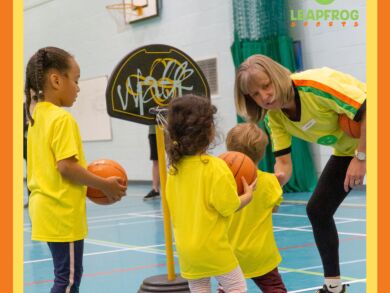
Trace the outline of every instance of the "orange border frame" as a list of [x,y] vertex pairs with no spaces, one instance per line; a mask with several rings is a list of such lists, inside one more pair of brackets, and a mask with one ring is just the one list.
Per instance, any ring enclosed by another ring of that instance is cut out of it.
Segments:
[[[13,29],[13,1],[0,1],[0,34],[1,38],[0,53],[0,87],[1,91],[0,106],[0,154],[1,158],[0,179],[1,192],[0,217],[0,260],[1,267],[0,276],[1,292],[14,292],[13,278],[18,276],[13,276],[13,266],[23,266],[23,263],[13,264],[13,199],[19,194],[13,194],[13,129],[12,124],[14,112],[13,107]],[[378,70],[378,116],[374,118],[378,124],[378,139],[377,149],[373,150],[380,158],[377,168],[378,178],[374,178],[373,184],[378,183],[378,194],[368,194],[369,197],[378,197],[377,215],[378,225],[378,241],[377,245],[378,251],[378,274],[369,278],[368,284],[378,282],[377,292],[388,292],[387,275],[388,265],[390,261],[390,237],[386,226],[390,219],[388,210],[390,199],[389,188],[386,183],[388,167],[390,164],[390,160],[385,152],[390,149],[390,141],[385,130],[390,121],[386,110],[390,104],[390,98],[385,85],[387,81],[387,72],[390,67],[390,57],[386,53],[390,51],[390,43],[387,32],[388,28],[387,18],[390,11],[390,3],[385,0],[378,0],[377,20],[378,30]],[[23,235],[23,231],[16,230],[14,233]],[[16,278],[16,283],[24,281]],[[369,21],[375,21],[372,17]],[[369,129],[375,132],[376,129]]]
[[12,129],[13,111],[13,24],[13,1],[0,1],[0,34],[1,38],[0,53],[0,87],[1,91],[0,106],[0,132],[1,136],[0,149],[0,159],[1,165],[0,182],[1,190],[0,194],[1,198],[0,211],[0,257],[1,269],[0,276],[1,292],[13,292],[13,196],[13,133]]

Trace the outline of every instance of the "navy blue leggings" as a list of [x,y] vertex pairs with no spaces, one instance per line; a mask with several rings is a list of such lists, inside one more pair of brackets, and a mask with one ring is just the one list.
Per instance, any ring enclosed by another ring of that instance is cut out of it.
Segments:
[[84,240],[81,240],[73,242],[48,242],[49,247],[52,255],[54,267],[54,273],[55,275],[54,284],[50,292],[51,293],[63,293],[67,292],[74,293],[78,293],[82,275],[83,271],[83,266],[82,259],[83,261]]
[[344,187],[345,176],[352,157],[340,157],[332,155],[326,165],[320,177],[317,185],[307,205],[306,211],[312,225],[315,241],[320,254],[324,270],[325,277],[329,277],[340,276],[339,259],[339,240],[336,227],[333,216],[339,206],[343,201],[350,191],[345,192]]

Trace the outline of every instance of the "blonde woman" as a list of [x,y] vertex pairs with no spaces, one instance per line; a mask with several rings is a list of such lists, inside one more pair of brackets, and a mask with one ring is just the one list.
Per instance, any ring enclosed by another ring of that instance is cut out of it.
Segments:
[[[346,292],[345,285],[341,284],[340,275],[338,248],[339,244],[337,231],[333,216],[339,206],[348,194],[351,189],[362,184],[366,171],[366,120],[365,116],[366,94],[366,85],[351,76],[326,67],[292,74],[285,68],[268,57],[261,55],[253,55],[243,62],[237,71],[235,89],[235,100],[238,113],[249,121],[254,122],[264,119],[271,133],[271,140],[276,162],[274,168],[279,181],[283,185],[288,182],[292,174],[291,143],[292,135],[309,142],[327,145],[333,148],[333,152],[320,177],[317,185],[307,205],[307,213],[312,225],[315,239],[322,261],[324,269],[325,284],[317,293],[338,292]],[[350,137],[339,128],[338,119],[339,114],[345,114],[351,119],[361,122],[361,131],[359,140]]]

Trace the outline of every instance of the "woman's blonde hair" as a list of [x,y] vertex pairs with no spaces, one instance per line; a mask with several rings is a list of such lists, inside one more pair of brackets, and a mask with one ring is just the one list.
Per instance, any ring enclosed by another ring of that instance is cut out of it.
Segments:
[[274,87],[275,93],[275,97],[282,100],[282,105],[290,101],[293,97],[291,89],[292,85],[292,81],[290,77],[291,72],[287,69],[267,56],[257,54],[249,57],[241,64],[236,73],[235,90],[235,103],[238,114],[251,122],[257,122],[262,119],[263,119],[267,111],[255,103],[249,94],[248,89],[249,84],[253,82],[254,74],[259,71],[265,72],[270,79]]
[[268,137],[256,124],[252,123],[243,123],[237,125],[230,130],[227,135],[226,141],[227,151],[237,151],[243,153],[253,160],[254,163],[258,163],[264,155],[266,147],[268,143]]

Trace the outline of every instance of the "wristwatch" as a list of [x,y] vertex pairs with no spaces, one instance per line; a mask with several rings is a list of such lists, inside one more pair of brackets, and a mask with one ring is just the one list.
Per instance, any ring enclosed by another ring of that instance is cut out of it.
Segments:
[[360,161],[365,161],[366,159],[366,153],[364,152],[356,151],[355,153],[355,157]]

